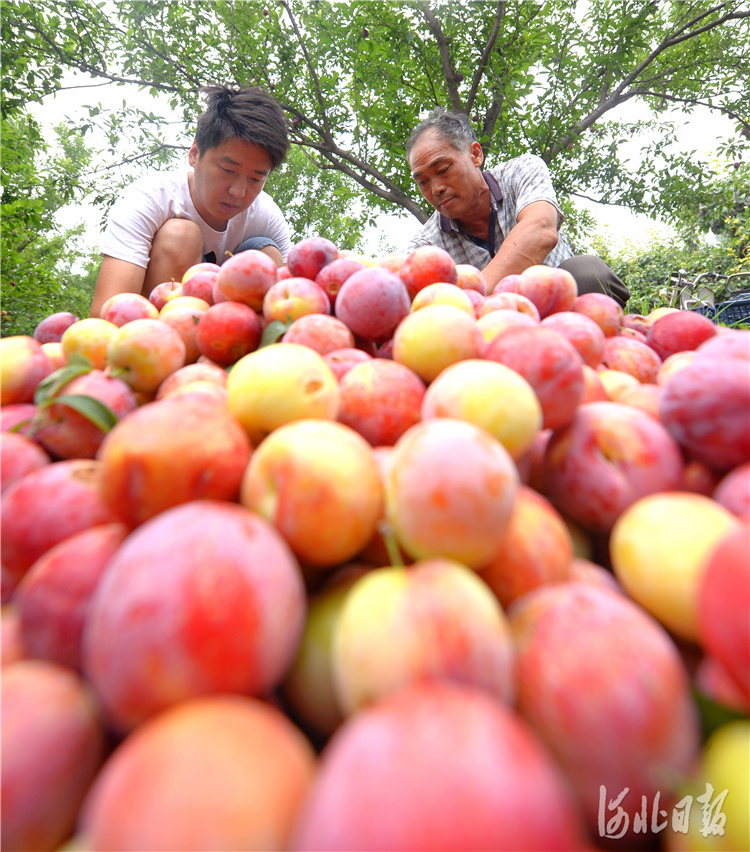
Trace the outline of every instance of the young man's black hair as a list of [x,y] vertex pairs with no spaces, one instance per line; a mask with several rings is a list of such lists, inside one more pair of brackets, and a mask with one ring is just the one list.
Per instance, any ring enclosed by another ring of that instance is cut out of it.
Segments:
[[202,87],[200,91],[206,98],[206,107],[197,122],[195,141],[202,156],[207,149],[214,147],[231,138],[239,138],[265,149],[270,156],[273,169],[277,168],[284,162],[290,145],[287,133],[287,119],[279,104],[265,91],[257,87],[232,89],[226,86],[212,85]]

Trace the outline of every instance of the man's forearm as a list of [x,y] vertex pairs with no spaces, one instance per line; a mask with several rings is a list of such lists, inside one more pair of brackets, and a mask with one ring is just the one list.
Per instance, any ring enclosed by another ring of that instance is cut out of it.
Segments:
[[488,292],[492,292],[499,281],[506,276],[512,274],[519,274],[531,266],[541,264],[557,243],[557,233],[554,231],[554,240],[551,232],[547,229],[541,229],[533,223],[528,225],[519,222],[507,235],[495,256],[483,270],[488,286]]
[[141,293],[145,276],[146,270],[134,264],[105,255],[102,261],[90,310],[90,317],[99,317],[102,306],[112,296],[123,292]]
[[531,228],[525,228],[519,223],[508,234],[497,253],[482,271],[487,281],[487,291],[491,293],[497,284],[507,275],[519,274],[530,267],[542,263],[547,256],[557,244],[557,238],[551,246],[549,239],[540,238]]

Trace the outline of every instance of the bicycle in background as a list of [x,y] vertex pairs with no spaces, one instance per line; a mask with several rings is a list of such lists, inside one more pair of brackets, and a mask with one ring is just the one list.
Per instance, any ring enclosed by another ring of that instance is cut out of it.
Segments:
[[[750,322],[750,272],[744,272],[727,275],[713,272],[700,273],[696,276],[689,275],[686,270],[680,269],[677,273],[672,273],[666,290],[662,291],[669,307],[696,311],[706,316],[713,321],[725,325]],[[721,293],[717,302],[717,293]]]

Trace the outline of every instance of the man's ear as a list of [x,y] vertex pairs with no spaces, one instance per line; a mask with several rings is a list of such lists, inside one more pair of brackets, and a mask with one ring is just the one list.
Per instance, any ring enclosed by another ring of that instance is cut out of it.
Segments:
[[196,142],[194,140],[188,153],[188,159],[189,165],[194,166],[199,158],[199,150]]
[[475,165],[479,168],[483,165],[484,155],[481,145],[478,141],[473,141],[470,146],[469,151]]

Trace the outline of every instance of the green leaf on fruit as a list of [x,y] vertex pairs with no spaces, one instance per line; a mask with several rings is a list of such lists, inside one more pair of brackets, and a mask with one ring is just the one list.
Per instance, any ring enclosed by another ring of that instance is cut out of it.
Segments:
[[91,361],[79,353],[72,353],[66,364],[53,372],[39,383],[34,393],[34,403],[40,407],[45,407],[53,403],[57,395],[66,384],[78,376],[91,372],[93,368]]
[[54,403],[64,405],[74,410],[83,416],[96,426],[106,433],[118,422],[118,418],[108,406],[93,397],[81,394],[61,395],[54,399]]
[[274,320],[268,324],[263,331],[259,349],[277,342],[284,334],[291,324],[291,318],[286,321]]

